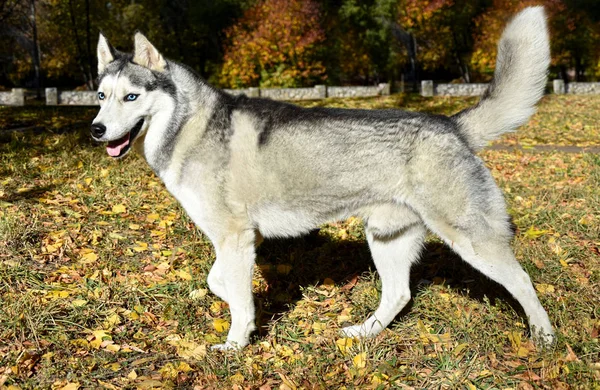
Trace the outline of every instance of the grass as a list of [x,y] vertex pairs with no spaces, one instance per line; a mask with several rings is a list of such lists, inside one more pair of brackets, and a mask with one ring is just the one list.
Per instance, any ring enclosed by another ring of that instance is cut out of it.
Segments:
[[[0,129],[43,125],[49,132],[4,134],[0,152],[0,387],[14,388],[227,388],[388,388],[456,388],[507,389],[566,388],[599,389],[600,370],[600,157],[596,154],[488,150],[481,153],[504,192],[518,230],[514,244],[517,257],[530,275],[558,333],[558,344],[550,351],[537,351],[530,342],[522,309],[504,290],[468,267],[432,235],[421,262],[411,272],[412,301],[394,323],[377,338],[363,341],[341,338],[338,332],[343,325],[364,320],[378,305],[380,287],[358,219],[327,225],[307,237],[291,240],[265,241],[259,249],[254,284],[259,329],[251,345],[238,353],[211,352],[210,346],[225,339],[230,316],[226,305],[209,292],[205,280],[215,255],[211,246],[138,155],[116,162],[105,156],[104,148],[91,143],[86,130],[96,110],[88,108],[0,108]],[[500,141],[509,144],[600,145],[598,97],[547,96],[530,124]],[[403,107],[441,113],[454,112],[473,103],[473,99],[446,98],[424,99],[403,95],[380,98],[332,100],[304,104],[370,108]]]

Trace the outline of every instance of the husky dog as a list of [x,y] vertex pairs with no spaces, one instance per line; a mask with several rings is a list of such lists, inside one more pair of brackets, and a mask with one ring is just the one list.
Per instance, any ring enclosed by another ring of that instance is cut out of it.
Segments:
[[99,80],[98,98],[101,108],[90,129],[94,140],[106,142],[109,156],[120,159],[134,146],[215,247],[216,260],[206,280],[212,292],[230,304],[232,322],[226,343],[214,347],[218,349],[242,348],[249,343],[249,336],[255,328],[255,312],[251,282],[255,260],[256,237],[287,237],[301,235],[328,221],[344,219],[352,215],[362,217],[373,259],[383,284],[379,308],[363,323],[342,329],[346,337],[373,337],[389,325],[410,299],[409,276],[411,265],[418,261],[427,229],[437,234],[469,264],[504,287],[520,302],[529,320],[533,339],[540,345],[550,345],[554,339],[553,328],[529,278],[515,258],[510,243],[513,235],[503,196],[481,159],[474,154],[489,142],[527,122],[543,94],[550,57],[546,20],[543,7],[532,7],[516,15],[500,38],[495,75],[479,104],[450,117],[394,110],[352,110],[325,108],[303,108],[281,102],[243,96],[234,97],[207,84],[190,68],[164,58],[142,33],[136,33],[133,55],[116,51],[101,33],[97,49]]

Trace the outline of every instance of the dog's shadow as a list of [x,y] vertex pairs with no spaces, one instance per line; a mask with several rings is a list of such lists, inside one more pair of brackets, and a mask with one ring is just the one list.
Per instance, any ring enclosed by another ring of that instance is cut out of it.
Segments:
[[[265,240],[257,250],[257,264],[261,269],[261,273],[267,282],[268,288],[257,295],[258,310],[257,315],[258,334],[261,338],[268,330],[271,324],[290,310],[302,297],[303,288],[322,284],[326,278],[332,279],[340,287],[355,280],[357,275],[363,275],[375,268],[365,239],[352,239],[340,240],[317,230],[304,237],[291,239],[275,239]],[[510,307],[524,317],[523,310],[515,299],[499,284],[491,280],[470,266],[445,245],[439,242],[429,241],[424,248],[419,262],[412,267],[410,277],[411,297],[415,296],[419,289],[433,283],[443,283],[459,293],[481,302],[488,300],[493,305],[498,300]],[[413,298],[398,316],[401,317],[410,311],[413,303]]]

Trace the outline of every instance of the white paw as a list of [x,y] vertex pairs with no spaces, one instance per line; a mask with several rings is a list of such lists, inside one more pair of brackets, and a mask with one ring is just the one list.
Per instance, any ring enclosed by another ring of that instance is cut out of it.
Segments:
[[241,350],[243,346],[240,346],[240,344],[234,342],[228,341],[226,343],[220,344],[215,345],[211,347],[212,350],[227,351],[237,351]]
[[552,331],[549,333],[542,331],[532,333],[532,338],[536,346],[543,349],[546,349],[553,346],[555,344],[556,338],[554,332]]
[[356,324],[358,325],[348,326],[341,329],[341,333],[346,337],[351,338],[360,338],[369,337],[370,335],[368,331],[365,328],[364,324]]

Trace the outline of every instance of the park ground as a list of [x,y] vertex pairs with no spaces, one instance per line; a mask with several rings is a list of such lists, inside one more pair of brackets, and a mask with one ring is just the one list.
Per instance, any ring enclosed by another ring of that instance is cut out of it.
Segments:
[[[536,350],[529,338],[527,322],[519,305],[501,288],[467,266],[435,237],[430,235],[421,261],[411,272],[412,301],[394,323],[377,338],[366,340],[341,338],[339,328],[362,320],[377,307],[381,286],[370,259],[360,219],[329,224],[305,238],[264,242],[259,249],[254,282],[259,330],[250,345],[240,352],[213,352],[209,346],[224,341],[230,321],[227,305],[210,293],[205,280],[214,258],[213,248],[138,155],[132,154],[122,161],[110,160],[102,146],[92,144],[87,131],[97,108],[27,106],[22,108],[0,107],[0,388],[105,389],[195,388],[280,389],[321,388],[600,389],[600,155],[594,147],[600,147],[600,97],[546,96],[529,124],[480,153],[502,189],[518,230],[514,242],[517,258],[529,274],[558,334],[557,344],[548,350]],[[386,97],[308,102],[302,105],[371,108],[401,108],[451,114],[477,101],[471,98],[434,98],[394,95]],[[570,149],[540,149],[539,145],[589,147]]]

